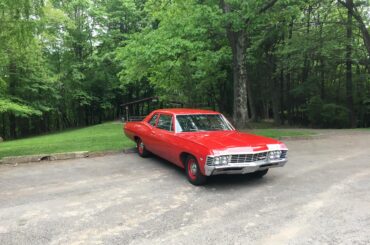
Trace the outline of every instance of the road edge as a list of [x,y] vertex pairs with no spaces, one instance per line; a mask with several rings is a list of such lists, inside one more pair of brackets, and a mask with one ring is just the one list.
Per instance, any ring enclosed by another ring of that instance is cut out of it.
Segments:
[[52,161],[65,160],[83,158],[88,158],[98,157],[123,153],[125,154],[136,153],[136,148],[128,148],[121,150],[115,150],[95,152],[86,151],[68,152],[62,153],[40,154],[35,155],[15,156],[10,156],[0,159],[0,164],[13,164],[13,165],[25,163],[41,162],[45,161],[47,162]]

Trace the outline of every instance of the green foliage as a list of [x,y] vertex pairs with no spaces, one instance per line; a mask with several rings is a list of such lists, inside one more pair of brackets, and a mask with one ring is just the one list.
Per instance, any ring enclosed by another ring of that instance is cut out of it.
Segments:
[[323,103],[319,96],[315,96],[311,98],[308,104],[307,112],[308,114],[309,121],[315,123],[313,124],[317,124],[314,126],[319,126],[321,121],[321,117],[323,108]]
[[0,0],[1,10],[0,21],[0,97],[2,101],[0,115],[0,131],[3,137],[15,137],[49,130],[62,129],[67,127],[92,124],[116,117],[125,92],[122,88],[117,76],[118,70],[115,59],[115,48],[122,42],[126,34],[138,30],[142,20],[143,2],[121,0],[109,1],[99,0],[95,1],[83,0],[62,1],[56,0],[48,1],[28,0],[16,1]]
[[[249,110],[256,120],[274,118],[277,122],[324,127],[349,127],[348,116],[350,109],[347,85],[353,85],[353,110],[358,126],[369,126],[370,116],[369,104],[370,92],[369,60],[370,54],[366,49],[366,26],[370,22],[368,1],[354,1],[356,17],[352,24],[353,34],[351,38],[347,38],[347,9],[336,1],[260,0],[256,1],[224,0],[71,0],[67,1],[55,0],[0,0],[0,133],[2,137],[13,138],[72,127],[88,125],[119,117],[121,103],[156,95],[163,99],[180,101],[189,107],[202,107],[220,110],[229,115],[233,113],[234,73],[239,67],[232,58],[246,60],[245,74],[248,82]],[[245,34],[245,57],[233,57],[230,32]],[[351,81],[347,81],[348,61],[352,62]],[[365,29],[360,29],[359,17],[364,22]],[[352,51],[348,58],[349,43]],[[228,6],[227,12],[222,6]]]
[[7,99],[4,99],[0,98],[0,113],[12,113],[16,115],[16,116],[25,117],[31,116],[34,115],[38,115],[38,116],[42,115],[41,111],[35,109],[31,107],[17,103],[14,102]]
[[336,128],[340,128],[349,127],[349,116],[348,118],[349,111],[346,107],[334,104],[324,104],[322,110],[322,125],[325,127]]
[[332,103],[324,104],[320,98],[316,96],[311,98],[307,111],[309,119],[311,124],[315,126],[329,128],[343,128],[349,126],[349,111],[346,107],[338,105]]
[[95,152],[111,150],[121,150],[124,148],[134,147],[134,143],[122,134],[122,123],[104,123],[106,124],[97,125],[84,128],[66,131],[58,133],[23,139],[19,140],[7,141],[1,143],[0,152],[0,159],[7,156],[32,155],[64,152],[87,151]]
[[[227,76],[223,64],[230,62],[230,51],[225,45],[226,41],[221,24],[221,13],[217,6],[210,6],[199,4],[194,1],[177,1],[166,5],[166,11],[154,13],[156,20],[160,23],[158,27],[149,26],[142,31],[131,35],[129,40],[125,42],[125,46],[117,51],[117,57],[123,68],[120,74],[121,81],[125,84],[133,83],[147,78],[156,89],[156,93],[165,97],[175,98],[187,102],[204,102],[202,95],[207,94],[209,90],[218,86]],[[150,2],[148,8],[154,9],[154,3]],[[218,42],[211,38],[219,37]]]

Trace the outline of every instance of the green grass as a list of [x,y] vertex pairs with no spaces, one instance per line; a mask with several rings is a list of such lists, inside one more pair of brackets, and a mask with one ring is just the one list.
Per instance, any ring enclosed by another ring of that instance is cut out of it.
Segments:
[[119,150],[134,146],[133,142],[124,136],[122,129],[122,123],[117,123],[111,122],[79,129],[70,130],[57,133],[10,141],[0,143],[0,159],[7,156],[31,155],[80,151],[90,151],[95,152],[113,150]]
[[316,134],[313,132],[308,130],[294,129],[256,129],[252,130],[245,130],[245,132],[268,137],[272,138],[289,137],[295,137],[310,136]]
[[[65,152],[84,151],[98,152],[103,151],[120,150],[134,146],[133,142],[124,136],[122,129],[122,123],[111,122],[84,128],[64,131],[57,133],[10,141],[0,143],[0,159],[7,156],[33,155],[55,153]],[[260,129],[246,130],[242,130],[246,132],[273,138],[279,138],[283,136],[295,137],[313,135],[314,133],[304,129]]]
[[248,133],[249,133],[277,139],[283,137],[294,137],[311,136],[316,134],[316,133],[307,129],[297,128],[293,126],[285,125],[284,124],[284,128],[281,128],[281,126],[275,124],[271,121],[262,121],[258,122],[251,122],[248,124],[249,128],[247,129],[241,130]]

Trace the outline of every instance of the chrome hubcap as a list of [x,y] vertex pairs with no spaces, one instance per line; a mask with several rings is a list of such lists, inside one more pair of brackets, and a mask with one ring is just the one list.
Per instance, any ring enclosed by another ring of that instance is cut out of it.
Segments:
[[144,146],[143,142],[139,142],[137,148],[138,146],[138,150],[140,154],[142,154],[144,150]]
[[196,175],[197,171],[197,167],[195,163],[192,164],[190,169],[192,174],[195,175]]

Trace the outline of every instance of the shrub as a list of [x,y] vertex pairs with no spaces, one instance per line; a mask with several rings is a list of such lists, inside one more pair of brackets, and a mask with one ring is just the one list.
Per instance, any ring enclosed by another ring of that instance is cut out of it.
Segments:
[[311,125],[319,127],[332,128],[341,128],[348,127],[350,123],[349,122],[349,111],[346,107],[339,105],[331,103],[325,105],[319,96],[315,96],[310,99],[308,104],[307,111],[309,119]]
[[349,110],[345,107],[339,105],[333,104],[324,104],[322,108],[321,117],[321,127],[340,128],[348,127],[350,126],[349,117]]

